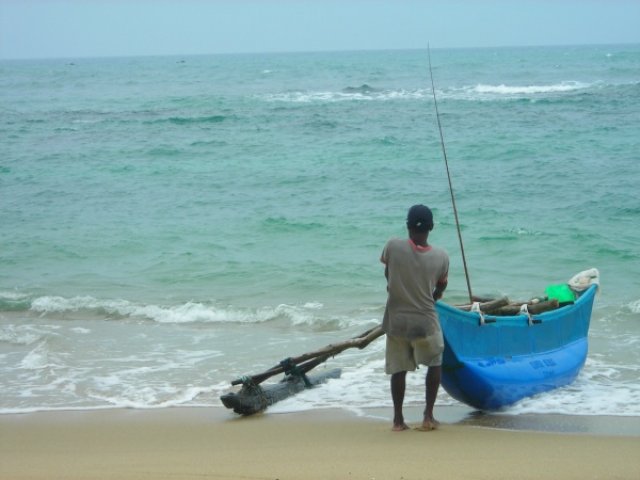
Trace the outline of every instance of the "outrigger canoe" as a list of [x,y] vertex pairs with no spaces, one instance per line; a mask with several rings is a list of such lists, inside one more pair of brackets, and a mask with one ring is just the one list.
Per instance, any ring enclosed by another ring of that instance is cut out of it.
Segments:
[[[598,285],[598,271],[592,268],[573,277],[569,283],[560,286],[570,291],[570,301],[561,302],[556,298],[537,303],[528,302],[512,303],[505,298],[474,305],[467,308],[452,306],[440,301],[436,303],[445,343],[442,373],[442,386],[454,399],[480,410],[496,410],[513,404],[522,399],[569,384],[574,381],[586,360],[588,348],[588,333],[593,304]],[[329,358],[349,348],[363,348],[384,333],[379,325],[352,339],[292,358],[288,358],[263,373],[234,380],[231,385],[242,385],[240,391],[221,395],[222,404],[240,415],[249,415],[263,411],[272,404],[306,389],[340,376],[340,370],[336,369],[309,376],[305,375]],[[277,384],[260,385],[264,380],[281,373],[285,374],[284,379]],[[492,311],[501,313],[492,315]]]
[[507,316],[484,315],[481,311],[465,311],[439,301],[436,305],[445,341],[443,360],[442,385],[448,394],[457,400],[480,410],[496,410],[512,404],[524,398],[567,385],[574,381],[586,360],[588,348],[588,331],[597,284],[593,284],[584,290],[574,302],[550,311],[533,315],[526,313]]

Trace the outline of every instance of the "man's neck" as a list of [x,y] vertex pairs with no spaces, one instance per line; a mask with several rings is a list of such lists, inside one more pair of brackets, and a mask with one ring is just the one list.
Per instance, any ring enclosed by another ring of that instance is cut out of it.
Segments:
[[414,232],[410,231],[409,233],[409,237],[413,242],[416,245],[424,247],[428,246],[428,232]]

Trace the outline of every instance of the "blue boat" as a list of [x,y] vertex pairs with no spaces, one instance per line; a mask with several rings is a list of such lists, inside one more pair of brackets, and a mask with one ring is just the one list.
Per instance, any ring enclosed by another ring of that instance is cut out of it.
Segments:
[[443,359],[442,385],[449,395],[461,402],[478,409],[491,411],[505,407],[525,398],[572,383],[585,363],[588,349],[588,329],[597,285],[591,285],[571,304],[538,315],[494,316],[461,310],[439,301],[437,307],[445,340],[445,349]]

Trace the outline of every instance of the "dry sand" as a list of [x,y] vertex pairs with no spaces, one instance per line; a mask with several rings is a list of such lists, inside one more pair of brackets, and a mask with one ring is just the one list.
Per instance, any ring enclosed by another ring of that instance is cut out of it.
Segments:
[[[623,435],[537,432],[486,427],[463,421],[453,421],[432,432],[391,432],[389,420],[358,417],[342,411],[303,412],[288,414],[265,414],[242,419],[220,408],[182,408],[155,410],[110,410],[86,412],[53,412],[0,416],[0,479],[172,479],[269,479],[273,480],[382,479],[412,480],[501,479],[640,479],[640,435]],[[420,416],[406,416],[409,421]]]

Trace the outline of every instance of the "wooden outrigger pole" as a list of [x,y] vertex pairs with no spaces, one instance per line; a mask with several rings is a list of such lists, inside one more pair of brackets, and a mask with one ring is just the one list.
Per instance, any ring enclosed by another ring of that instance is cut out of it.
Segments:
[[242,377],[231,382],[232,386],[250,382],[256,385],[275,375],[282,373],[287,373],[290,365],[295,365],[304,370],[305,364],[310,366],[307,371],[343,351],[347,349],[356,347],[360,349],[364,348],[375,339],[384,334],[380,325],[362,333],[354,338],[335,344],[330,344],[318,350],[300,355],[300,356],[285,359],[277,365],[262,373],[248,377]]
[[467,264],[461,232],[455,199],[448,162],[441,123],[435,91],[431,61],[430,48],[428,43],[428,59],[430,76],[434,103],[442,150],[445,163],[451,199],[456,225],[461,252],[469,298],[470,303],[474,303]]
[[[318,350],[295,357],[285,359],[275,366],[262,373],[251,376],[244,376],[231,382],[234,385],[243,385],[238,393],[233,392],[225,394],[220,397],[223,404],[238,414],[249,415],[263,411],[270,405],[303,390],[323,382],[330,378],[339,377],[341,372],[338,368],[307,377],[307,372],[339,353],[350,348],[356,348],[363,349],[374,340],[384,334],[380,325],[364,332],[356,337],[339,343],[328,345]],[[273,376],[282,373],[286,375],[281,382],[263,387],[259,384]]]

